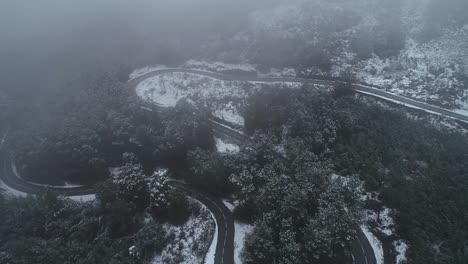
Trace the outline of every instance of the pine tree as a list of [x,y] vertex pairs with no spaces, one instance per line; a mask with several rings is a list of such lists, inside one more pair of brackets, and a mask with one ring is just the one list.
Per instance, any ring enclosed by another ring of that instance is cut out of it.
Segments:
[[119,189],[119,195],[129,201],[137,202],[142,206],[144,205],[147,197],[147,190],[146,177],[142,165],[136,162],[135,155],[126,153],[123,158],[127,160],[127,163],[122,167],[121,167],[119,172],[114,174],[112,179],[113,183],[117,185]]
[[149,188],[150,204],[153,208],[158,209],[165,209],[168,205],[170,192],[174,189],[167,183],[167,177],[163,175],[159,175],[156,171],[150,180],[148,188]]
[[248,236],[245,242],[245,246],[244,251],[242,254],[243,258],[245,264],[270,264],[274,263],[277,255],[277,251],[274,245],[274,235],[273,231],[269,225],[267,220],[268,216],[265,216],[264,219],[256,224],[254,232]]
[[301,254],[301,249],[300,244],[296,242],[296,234],[293,228],[292,217],[287,219],[283,220],[281,230],[279,235],[280,239],[279,261],[277,262],[280,264],[293,264],[300,263]]

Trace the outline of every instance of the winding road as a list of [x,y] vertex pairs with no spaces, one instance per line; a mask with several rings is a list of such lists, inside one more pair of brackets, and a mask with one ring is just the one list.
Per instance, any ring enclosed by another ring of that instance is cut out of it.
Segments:
[[[135,90],[139,83],[149,78],[170,73],[186,73],[199,75],[225,81],[239,81],[262,82],[268,82],[275,83],[282,82],[311,83],[321,85],[331,85],[335,82],[328,81],[304,79],[300,78],[283,78],[241,77],[199,70],[172,68],[174,69],[161,69],[150,72],[133,79],[128,82],[130,88]],[[218,243],[216,252],[215,263],[233,263],[231,256],[233,251],[234,229],[232,218],[223,221],[223,217],[218,213],[216,219],[220,231],[218,234]],[[377,262],[373,249],[363,232],[359,230],[358,234],[352,242],[352,253],[355,264],[376,264]],[[210,120],[215,135],[228,137],[232,141],[236,143],[241,144],[251,140],[247,135],[226,125],[220,123],[214,120]],[[217,201],[216,204],[221,205],[218,211],[224,211],[226,215],[231,215],[229,211],[220,200],[212,196],[212,201]],[[218,253],[226,255],[221,260]],[[229,228],[232,228],[232,238],[230,235]],[[223,243],[225,249],[220,252],[219,249],[223,247]],[[222,232],[227,232],[226,236],[222,236]],[[224,225],[228,226],[225,229]]]
[[52,191],[61,195],[66,196],[77,196],[93,194],[96,192],[92,187],[87,186],[73,187],[67,188],[69,187],[51,186],[41,185],[29,182],[15,174],[12,164],[11,160],[8,154],[2,151],[0,153],[0,178],[5,184],[11,188],[24,193],[31,194],[38,194],[43,193],[47,191]]
[[[129,81],[128,83],[131,88],[135,89],[139,83],[149,78],[170,73],[188,73],[213,78],[218,80],[227,81],[267,82],[272,83],[284,82],[323,85],[331,86],[337,82],[333,81],[288,77],[263,77],[237,76],[201,70],[176,68],[168,68],[152,71],[144,74]],[[358,93],[401,105],[405,107],[418,110],[448,118],[468,124],[468,116],[457,113],[447,109],[421,102],[408,98],[387,92],[383,89],[379,89],[361,84],[352,84],[353,90]],[[360,229],[352,243],[352,253],[355,264],[376,264],[377,260],[371,245],[364,233]],[[251,139],[248,136],[230,127],[210,119],[215,135],[222,135],[227,137],[236,143],[242,143]],[[214,262],[218,264],[223,262]]]
[[[205,192],[196,189],[181,182],[171,181],[173,186],[182,190],[192,197],[204,204],[214,215],[218,229],[218,234],[214,264],[234,264],[234,221],[231,213],[221,200]],[[38,185],[27,181],[15,174],[9,155],[3,151],[0,151],[0,179],[7,185],[15,190],[30,194],[38,194],[48,190],[56,192],[64,196],[72,196],[94,194],[95,190],[89,186],[67,188],[63,187]],[[135,88],[141,82],[149,78],[164,74],[173,73],[186,73],[199,75],[225,81],[238,81],[267,82],[276,83],[281,82],[308,83],[320,85],[333,85],[335,81],[326,81],[322,80],[287,77],[257,77],[237,76],[199,70],[175,68],[152,71],[129,81],[128,84],[131,88]],[[434,106],[380,90],[375,88],[358,84],[353,84],[353,90],[362,94],[379,98],[384,100],[403,105],[410,108],[417,109],[433,114],[439,115],[466,123],[468,123],[468,117],[440,107]],[[355,264],[377,264],[376,259],[372,247],[363,232],[358,232],[357,236],[352,242],[352,251]],[[248,136],[230,127],[211,120],[213,127],[215,133],[228,137],[237,143],[241,143],[250,140]],[[5,139],[6,138],[2,138],[2,146]]]
[[[219,73],[200,70],[177,68],[169,68],[165,69],[160,69],[152,71],[130,80],[128,83],[130,87],[135,88],[141,82],[149,78],[170,73],[183,73],[194,74],[224,81],[240,81],[255,82],[278,83],[284,82],[295,83],[305,83],[330,86],[335,84],[335,81],[289,77],[256,77],[231,75]],[[468,124],[468,116],[457,113],[453,111],[425,103],[387,92],[383,90],[360,84],[352,84],[353,90],[358,93],[402,105],[406,107],[423,111],[427,113],[435,114],[466,123]]]
[[[217,225],[218,231],[217,243],[216,247],[214,264],[234,264],[234,222],[232,214],[222,201],[207,192],[200,190],[181,182],[175,181],[170,181],[171,185],[185,192],[189,196],[195,199],[206,206],[214,216]],[[33,183],[26,180],[17,175],[13,169],[12,162],[8,155],[0,150],[0,178],[6,185],[15,190],[32,195],[44,193],[48,191],[54,192],[60,195],[68,197],[95,194],[95,189],[89,186],[73,187],[47,186]]]
[[170,184],[175,187],[186,192],[191,197],[197,200],[206,206],[214,215],[218,230],[217,244],[214,259],[214,263],[227,264],[234,264],[234,220],[231,212],[224,204],[224,203],[214,196],[204,191],[195,188],[179,181],[170,181]]

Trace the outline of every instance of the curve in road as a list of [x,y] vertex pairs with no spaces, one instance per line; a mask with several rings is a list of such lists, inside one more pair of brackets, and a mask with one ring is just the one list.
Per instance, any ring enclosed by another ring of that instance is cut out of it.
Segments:
[[[129,81],[129,86],[135,90],[139,83],[149,78],[164,74],[173,73],[187,73],[199,75],[225,81],[247,81],[270,82],[285,82],[308,83],[323,85],[331,85],[335,82],[328,81],[286,77],[282,78],[263,78],[241,77],[205,71],[186,69],[162,69],[153,71],[142,75]],[[376,258],[372,248],[364,233],[359,229],[357,235],[352,242],[351,250],[356,264],[376,264]],[[214,120],[210,120],[213,130],[216,135],[222,135],[228,137],[234,142],[241,144],[249,141],[252,139],[242,132],[220,123]],[[225,238],[218,235],[218,241],[219,241],[226,241]],[[233,239],[228,242],[233,244],[234,236],[231,237]],[[226,211],[230,211],[220,202]],[[232,223],[232,227],[234,230],[234,226]],[[217,248],[220,246],[218,242]],[[228,264],[232,262],[224,262]]]
[[[237,76],[200,70],[176,68],[169,68],[165,69],[160,69],[152,71],[130,80],[128,83],[131,87],[135,88],[142,81],[149,78],[164,74],[173,73],[186,73],[199,75],[225,81],[237,81],[260,82],[267,82],[274,83],[283,82],[304,83],[308,83],[320,85],[332,85],[336,83],[335,81],[289,77],[261,77]],[[420,110],[433,114],[444,116],[456,120],[468,123],[468,116],[457,113],[450,110],[425,103],[387,92],[383,90],[360,84],[352,84],[353,90],[364,95],[374,97],[395,103],[397,103],[409,108]]]
[[[234,223],[231,212],[219,199],[207,193],[201,192],[181,183],[172,183],[178,188],[180,188],[204,204],[214,215],[219,229],[218,236],[218,242],[216,248],[215,263],[228,264],[233,264],[234,238]],[[134,88],[142,81],[149,78],[164,74],[173,73],[187,73],[200,75],[225,81],[231,81],[276,82],[284,82],[307,83],[322,85],[333,85],[335,81],[330,81],[289,77],[258,77],[236,76],[206,71],[198,70],[174,68],[170,68],[152,71],[129,81],[128,84]],[[10,187],[19,191],[31,194],[43,193],[45,191],[52,191],[65,196],[72,196],[94,194],[95,190],[91,187],[87,186],[68,188],[63,188],[55,186],[45,186],[34,184],[16,176],[12,169],[9,157],[4,153],[0,153],[0,178]],[[357,92],[367,95],[377,97],[388,101],[400,103],[407,107],[418,109],[468,123],[468,117],[445,109],[420,102],[363,85],[354,84],[353,89]],[[352,251],[356,264],[376,264],[375,255],[369,242],[362,232],[358,232],[357,236],[352,243]],[[215,132],[227,136],[240,143],[250,140],[248,136],[227,126],[212,120],[211,119]]]
[[234,264],[234,220],[232,214],[226,206],[219,199],[208,193],[178,181],[170,181],[171,185],[186,192],[188,195],[204,204],[213,213],[218,229],[218,234],[214,262],[216,264]]
[[26,181],[26,180],[16,175],[13,169],[11,161],[8,154],[2,152],[0,155],[0,179],[7,185],[15,190],[29,194],[38,194],[43,193],[47,191],[51,191],[59,194],[65,196],[73,196],[94,194],[95,192],[94,188],[87,186],[74,187],[68,188],[56,186],[49,186],[41,185]]
[[[218,235],[214,263],[217,264],[234,264],[234,222],[232,214],[229,210],[220,200],[208,193],[194,188],[181,182],[171,181],[171,185],[186,192],[190,196],[206,206],[213,213],[218,229]],[[0,178],[6,185],[15,190],[29,194],[40,194],[49,191],[68,197],[82,195],[95,194],[95,189],[89,186],[73,187],[67,188],[56,186],[51,186],[39,185],[28,181],[16,175],[13,169],[11,161],[7,153],[0,152]]]

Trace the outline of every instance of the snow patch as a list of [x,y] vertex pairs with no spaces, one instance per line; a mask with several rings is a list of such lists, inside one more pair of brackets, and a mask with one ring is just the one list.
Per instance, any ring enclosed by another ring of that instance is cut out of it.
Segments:
[[368,83],[379,86],[386,90],[391,92],[427,102],[433,104],[437,104],[447,108],[455,109],[468,110],[468,92],[466,89],[466,77],[468,74],[468,30],[463,28],[446,30],[441,36],[426,43],[419,43],[409,37],[404,48],[399,55],[383,60],[376,56],[374,56],[369,59],[358,64],[355,68],[358,78]]
[[[440,113],[422,108],[417,106],[401,102],[387,97],[374,94],[360,90],[359,89],[359,93],[366,94],[374,97],[383,99],[389,102],[390,102],[408,107],[409,108],[418,109],[416,110],[421,110],[428,113],[453,119],[458,119],[460,118],[451,117],[443,115]],[[456,113],[456,111],[451,111],[446,109],[440,108],[439,109],[446,111],[452,112]],[[463,112],[460,114],[464,115]],[[406,98],[404,99],[408,99],[410,98]],[[423,102],[419,102],[417,103],[421,103]],[[436,106],[432,106],[430,107],[434,107]],[[460,120],[463,121],[465,120]]]
[[408,246],[403,240],[393,241],[393,245],[395,249],[398,254],[396,257],[396,264],[406,264],[407,262],[406,254],[408,249]]
[[240,114],[240,110],[242,103],[248,96],[261,88],[262,84],[255,84],[247,82],[235,81],[224,81],[199,75],[186,73],[169,73],[146,79],[137,85],[136,91],[138,96],[142,98],[153,102],[162,107],[173,107],[180,101],[184,99],[195,104],[201,105],[210,109],[213,115],[225,121],[241,127],[244,125],[244,119]]
[[282,69],[272,68],[269,73],[259,74],[260,77],[277,77],[275,78],[282,77],[296,77],[297,75],[297,73],[295,69],[293,68],[284,68]]
[[[463,110],[459,109],[460,110],[455,110],[453,111],[457,113],[468,117],[468,110]],[[468,107],[466,108],[468,109]]]
[[234,246],[234,263],[237,264],[242,264],[242,260],[241,255],[244,248],[245,243],[245,239],[247,235],[253,232],[254,226],[247,224],[242,223],[235,221],[234,225],[235,225]]
[[238,203],[237,201],[232,201],[223,199],[223,201],[222,199],[224,205],[232,212],[234,212],[235,208],[237,207]]
[[64,185],[63,186],[59,186],[59,187],[64,188],[74,188],[83,187],[83,185],[75,184],[68,182],[64,182]]
[[234,106],[233,102],[232,101],[225,105],[223,109],[215,110],[212,115],[227,122],[238,125],[243,127],[245,123],[245,122],[244,118],[240,115],[238,107]]
[[247,82],[229,81],[223,81],[195,74],[185,73],[168,73],[165,74],[146,79],[139,84],[136,89],[138,95],[143,98],[150,100],[160,105],[168,107],[173,106],[180,100],[183,98],[191,98],[197,101],[201,101],[209,99],[220,99],[228,97],[240,98],[244,98],[248,95],[245,89],[241,89]]
[[[141,98],[152,102],[163,107],[174,107],[179,101],[184,100],[191,103],[200,105],[210,109],[211,113],[216,117],[239,127],[243,127],[245,122],[240,110],[243,108],[247,98],[255,93],[266,85],[276,88],[284,87],[289,88],[296,88],[301,87],[302,83],[292,81],[288,82],[244,81],[225,81],[210,77],[189,73],[178,72],[174,73],[167,73],[152,77],[142,81],[137,85],[136,90],[137,95]],[[206,72],[212,74],[214,72]]]
[[392,219],[393,210],[390,209],[386,207],[382,207],[384,208],[378,212],[367,210],[367,221],[371,222],[377,225],[377,229],[384,234],[388,236],[395,234],[395,224],[393,218]]
[[218,242],[218,228],[217,224],[215,220],[216,219],[212,212],[210,211],[211,216],[215,224],[215,230],[211,244],[205,257],[205,259],[204,264],[214,264],[215,262],[216,247]]
[[22,192],[18,191],[5,184],[1,179],[0,181],[0,192],[2,192],[6,197],[11,198],[16,198],[21,197],[23,198],[27,196],[29,194]]
[[96,196],[95,194],[91,194],[89,195],[85,195],[73,196],[67,197],[67,198],[77,202],[85,203],[89,202],[96,201]]
[[216,146],[218,152],[223,153],[236,153],[240,151],[240,149],[237,145],[224,142],[223,140],[219,138],[215,138]]
[[[212,240],[217,238],[217,235],[212,236],[217,228],[213,228],[216,224],[209,210],[204,205],[193,199],[189,198],[192,203],[200,206],[200,214],[196,216],[192,215],[186,223],[181,226],[173,226],[168,224],[164,224],[163,227],[166,231],[168,235],[173,234],[175,239],[169,243],[161,253],[153,258],[152,262],[153,264],[168,263],[177,256],[183,264],[198,264],[203,262],[203,259],[214,259],[214,255],[205,255]],[[214,263],[212,262],[204,262],[207,263]]]
[[185,63],[184,67],[188,68],[192,68],[204,70],[209,71],[215,71],[236,70],[240,70],[252,72],[256,72],[256,67],[250,64],[231,64],[220,62],[214,62],[202,61],[190,60]]

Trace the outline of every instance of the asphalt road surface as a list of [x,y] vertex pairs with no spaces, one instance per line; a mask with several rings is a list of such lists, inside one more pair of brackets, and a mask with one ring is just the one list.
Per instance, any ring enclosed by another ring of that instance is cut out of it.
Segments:
[[[214,214],[218,229],[218,240],[216,248],[215,261],[216,264],[234,264],[234,223],[231,212],[219,199],[205,192],[200,191],[180,182],[171,182],[174,186],[183,190],[190,196],[198,200],[206,206]],[[31,194],[37,194],[49,190],[65,196],[72,196],[94,194],[95,190],[91,187],[87,186],[70,188],[66,188],[54,186],[44,186],[35,184],[27,181],[19,177],[13,172],[9,155],[3,152],[0,155],[0,178],[10,187],[19,191]],[[335,81],[329,81],[288,77],[258,77],[236,76],[199,70],[185,69],[162,69],[153,71],[131,80],[129,82],[130,87],[135,88],[142,81],[148,78],[169,73],[190,73],[204,76],[226,81],[236,81],[279,82],[311,83],[321,85],[333,85]],[[468,123],[468,117],[446,109],[420,102],[370,87],[356,84],[352,86],[356,92],[375,97],[385,100],[398,103],[410,108],[419,109],[430,113],[440,115],[460,121]],[[352,253],[356,264],[376,264],[376,260],[375,255],[371,246],[365,235],[360,231],[352,242]],[[251,139],[244,134],[227,126],[211,120],[215,133],[228,137],[236,143],[242,143]]]
[[[186,192],[190,196],[205,205],[214,216],[218,229],[218,234],[214,264],[234,264],[234,222],[232,214],[222,201],[208,193],[194,188],[186,184],[175,181],[170,181],[171,185]],[[56,186],[45,186],[32,183],[25,180],[14,173],[11,160],[7,154],[2,151],[0,153],[0,179],[12,189],[29,194],[39,194],[51,191],[67,197],[72,196],[94,194],[95,190],[89,186],[67,188]]]
[[[187,73],[199,75],[226,81],[244,81],[267,82],[275,83],[280,82],[308,83],[322,85],[333,85],[335,81],[320,80],[316,79],[311,79],[288,77],[261,77],[237,76],[200,70],[174,68],[169,69],[163,69],[152,71],[129,81],[129,85],[134,88],[142,81],[146,79],[160,75],[171,73]],[[430,113],[440,115],[466,123],[468,123],[468,116],[463,115],[449,110],[400,96],[395,94],[389,93],[383,90],[359,84],[354,84],[353,87],[354,91],[366,95],[379,98],[387,101],[396,102],[410,108],[417,109]]]
[[92,187],[84,186],[68,188],[56,186],[50,186],[40,185],[29,182],[24,179],[19,177],[14,173],[9,155],[2,151],[0,154],[0,179],[7,185],[13,189],[22,192],[29,194],[38,194],[46,192],[51,191],[64,196],[73,196],[93,194],[96,192]]
[[[309,83],[324,85],[333,85],[334,81],[313,80],[298,78],[262,78],[240,77],[217,73],[197,70],[183,69],[163,69],[150,72],[129,81],[129,85],[132,89],[136,89],[137,85],[141,82],[149,78],[164,74],[173,73],[190,73],[226,81],[246,81],[277,82],[286,82]],[[357,236],[352,242],[352,252],[355,264],[376,264],[376,260],[374,252],[369,242],[363,232],[359,229]],[[210,119],[214,133],[216,136],[223,136],[228,138],[235,143],[242,144],[252,139],[240,131],[239,131],[228,126]],[[222,234],[218,234],[218,241],[217,250],[222,247],[219,242],[233,244],[234,236],[223,236]],[[220,233],[225,232],[220,227],[225,218],[216,216]],[[220,261],[218,255],[215,259],[215,263],[234,263],[232,262],[216,262]],[[229,211],[221,201],[221,203],[228,213]],[[213,212],[214,208],[207,207]],[[391,100],[397,100],[393,97],[390,97]],[[383,96],[380,92],[377,96]],[[219,199],[214,198],[214,202]],[[228,246],[227,249],[232,250]],[[233,224],[231,229],[234,229]]]
[[232,214],[222,201],[210,194],[206,192],[177,181],[170,181],[171,185],[186,192],[190,196],[203,204],[211,211],[215,218],[218,230],[218,234],[214,262],[216,264],[234,264],[234,222]]

